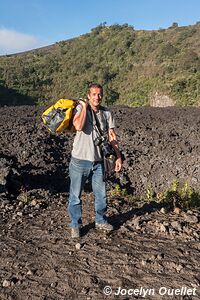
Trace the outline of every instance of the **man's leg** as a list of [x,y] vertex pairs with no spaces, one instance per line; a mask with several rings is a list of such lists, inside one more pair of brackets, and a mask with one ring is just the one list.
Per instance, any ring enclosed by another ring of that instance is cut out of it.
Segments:
[[88,164],[83,161],[75,159],[72,158],[70,164],[69,168],[70,180],[70,191],[68,209],[69,215],[71,219],[71,224],[69,225],[73,228],[79,228],[82,223],[82,205],[81,196],[82,190],[90,172],[90,168]]
[[107,223],[105,214],[107,209],[107,205],[106,190],[105,182],[103,178],[103,163],[99,163],[101,162],[97,163],[94,163],[93,169],[92,180],[92,188],[94,193],[95,199],[95,207],[96,217],[95,222],[99,224],[103,224]]

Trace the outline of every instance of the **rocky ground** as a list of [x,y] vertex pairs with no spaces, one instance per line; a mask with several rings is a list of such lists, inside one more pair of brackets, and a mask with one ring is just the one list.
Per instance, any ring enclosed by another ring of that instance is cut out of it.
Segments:
[[158,195],[167,190],[175,179],[182,183],[188,182],[199,193],[200,167],[199,148],[200,137],[199,132],[200,116],[199,109],[157,108],[135,108],[117,107],[112,109],[115,115],[120,144],[124,157],[124,166],[122,174],[108,182],[108,213],[110,222],[114,225],[114,231],[108,234],[100,232],[94,228],[93,194],[85,190],[83,197],[83,219],[84,225],[81,239],[71,240],[68,226],[69,220],[66,210],[69,182],[68,167],[73,139],[73,135],[52,135],[41,125],[40,116],[44,108],[24,107],[0,108],[1,139],[0,144],[0,246],[0,299],[34,300],[39,299],[156,299],[200,299],[200,253],[199,238],[200,226],[198,209],[182,210],[179,206],[169,209],[151,199],[150,191]]

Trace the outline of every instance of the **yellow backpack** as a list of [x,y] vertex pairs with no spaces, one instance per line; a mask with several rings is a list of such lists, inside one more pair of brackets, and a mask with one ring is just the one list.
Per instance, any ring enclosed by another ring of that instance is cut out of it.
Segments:
[[42,120],[44,124],[48,129],[50,131],[53,133],[59,133],[65,131],[71,131],[71,132],[75,131],[75,129],[73,125],[73,111],[75,107],[78,103],[78,100],[60,99],[55,104],[51,106],[43,112],[42,116]]

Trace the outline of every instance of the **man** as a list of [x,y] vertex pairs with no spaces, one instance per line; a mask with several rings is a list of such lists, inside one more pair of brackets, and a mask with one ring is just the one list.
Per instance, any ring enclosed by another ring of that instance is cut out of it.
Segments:
[[109,141],[116,153],[117,158],[115,164],[115,171],[120,172],[122,165],[122,161],[114,128],[114,122],[111,114],[109,110],[101,106],[103,95],[103,89],[101,85],[97,84],[91,84],[89,87],[88,98],[89,102],[81,101],[76,108],[76,112],[73,119],[73,124],[77,132],[74,141],[71,161],[69,166],[70,182],[70,191],[68,209],[71,220],[71,234],[72,238],[76,238],[80,237],[80,228],[82,224],[82,209],[81,194],[85,183],[89,177],[92,179],[92,188],[95,199],[94,201],[95,205],[95,227],[102,230],[107,231],[113,230],[113,226],[107,222],[106,213],[107,204],[105,183],[104,176],[104,169],[101,145],[97,145],[95,141],[98,136],[98,131],[94,124],[94,118],[100,124],[101,130],[106,131]]

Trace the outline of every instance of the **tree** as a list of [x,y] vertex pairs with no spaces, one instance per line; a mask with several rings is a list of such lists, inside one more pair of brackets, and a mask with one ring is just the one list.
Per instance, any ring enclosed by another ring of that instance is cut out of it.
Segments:
[[178,27],[178,23],[177,22],[173,22],[171,26],[168,28],[177,28]]

